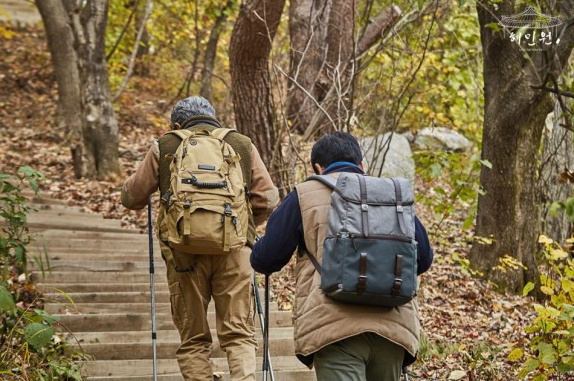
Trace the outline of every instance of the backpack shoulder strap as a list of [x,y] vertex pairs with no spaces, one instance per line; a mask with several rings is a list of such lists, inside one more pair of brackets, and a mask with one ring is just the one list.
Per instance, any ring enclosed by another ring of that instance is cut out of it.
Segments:
[[[337,190],[336,186],[337,180],[331,176],[325,175],[311,175],[304,181],[310,181],[315,180],[320,182],[328,187],[333,190]],[[321,275],[322,268],[317,259],[317,258],[306,249],[301,250],[307,255],[318,273]]]
[[336,187],[337,179],[336,179],[331,176],[325,175],[310,175],[305,181],[317,180],[318,181],[324,184],[330,188],[334,190]]
[[215,137],[222,140],[231,132],[234,132],[235,130],[229,128],[225,128],[221,127],[222,128],[217,128],[213,130],[212,130],[211,134]]
[[321,275],[322,268],[317,259],[314,255],[309,252],[305,250],[305,252],[311,261],[312,263],[319,275]]
[[298,250],[298,255],[300,256],[307,255],[318,273],[321,275],[322,268],[318,261],[316,257],[312,254],[304,247],[299,247]]
[[187,129],[182,129],[178,130],[172,130],[167,132],[166,134],[171,134],[175,135],[181,139],[183,140],[187,138],[193,134],[193,132]]

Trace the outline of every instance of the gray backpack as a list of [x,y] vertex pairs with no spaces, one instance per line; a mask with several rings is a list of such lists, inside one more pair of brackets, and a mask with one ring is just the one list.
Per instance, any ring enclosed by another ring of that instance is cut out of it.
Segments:
[[328,233],[323,246],[322,267],[314,256],[307,252],[316,269],[321,274],[321,287],[327,296],[335,300],[348,303],[388,307],[399,306],[412,300],[416,293],[417,285],[417,244],[415,240],[415,216],[413,192],[408,180],[400,178],[381,178],[352,173],[341,173],[338,179],[328,175],[310,176],[307,180],[317,180],[333,189],[329,214]]

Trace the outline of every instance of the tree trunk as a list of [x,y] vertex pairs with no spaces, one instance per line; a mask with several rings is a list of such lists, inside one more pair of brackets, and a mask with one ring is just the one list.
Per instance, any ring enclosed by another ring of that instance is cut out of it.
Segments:
[[280,150],[275,149],[277,138],[275,134],[274,123],[275,119],[273,111],[270,89],[270,76],[268,62],[273,40],[276,33],[284,5],[285,0],[245,0],[242,5],[232,33],[230,45],[230,69],[232,81],[231,87],[232,91],[237,129],[251,138],[269,169],[275,181],[279,186],[279,178],[276,162],[279,158],[274,154],[280,154]]
[[147,22],[149,17],[147,13],[147,4],[143,4],[137,8],[135,19],[135,31],[136,29],[135,37],[137,40],[138,28],[143,27],[139,44],[137,48],[136,59],[134,69],[135,74],[146,78],[149,74],[149,66],[145,59],[150,50],[150,35],[147,26]]
[[70,140],[75,176],[81,177],[104,179],[115,176],[119,173],[118,143],[118,129],[112,106],[104,43],[107,19],[108,0],[95,0],[87,2],[83,7],[77,7],[74,0],[44,0],[36,2],[43,18],[58,85],[58,124],[64,126],[70,133]]
[[352,112],[353,81],[356,61],[381,39],[384,34],[399,17],[401,13],[399,7],[393,6],[373,17],[366,16],[371,21],[362,32],[356,44],[354,42],[354,34],[355,0],[296,0],[291,2],[290,8],[289,27],[291,39],[291,60],[289,74],[290,82],[288,91],[287,118],[291,123],[292,131],[302,134],[312,125],[314,132],[321,129],[334,130],[344,129]]
[[302,133],[309,123],[322,100],[324,95],[316,84],[326,60],[327,53],[326,38],[330,12],[331,0],[314,1],[310,0],[294,0],[290,2],[289,15],[289,27],[291,46],[290,52],[291,56],[289,75],[290,79],[287,108],[287,118],[290,122],[294,132]]
[[78,50],[82,95],[84,122],[84,146],[85,150],[84,173],[86,177],[102,179],[119,173],[118,140],[118,126],[114,115],[105,52],[105,35],[107,22],[108,0],[91,0],[84,9],[73,15],[73,24],[78,40]]
[[[549,56],[539,51],[528,52],[529,58],[516,42],[512,42],[508,34],[494,31],[489,25],[501,19],[501,15],[511,15],[517,13],[512,1],[498,3],[496,9],[485,2],[477,3],[484,59],[485,109],[482,146],[482,159],[492,163],[491,170],[484,165],[480,175],[481,184],[485,192],[478,200],[476,235],[479,239],[470,252],[470,259],[473,266],[503,290],[520,292],[527,281],[537,281],[537,239],[540,231],[541,201],[537,185],[542,134],[547,114],[553,109],[553,103],[549,93],[531,87],[540,84],[542,78],[559,75],[574,43],[574,31],[571,26],[565,30],[556,55],[559,59],[548,64],[545,60]],[[506,254],[525,264],[526,268],[506,266],[506,273],[495,268]],[[485,244],[480,238],[492,240],[491,244]]]
[[[551,204],[555,201],[564,201],[573,194],[573,185],[561,179],[561,175],[566,170],[574,169],[574,134],[562,126],[569,115],[563,115],[559,102],[555,100],[554,112],[548,115],[544,132],[544,139],[540,175],[540,186],[542,197],[542,218],[543,224],[542,233],[556,241],[565,244],[566,239],[571,237],[572,231],[566,213],[561,213],[553,217],[549,212]],[[568,102],[569,108],[572,102]]]
[[74,34],[69,21],[68,13],[72,11],[72,3],[56,0],[37,1],[37,6],[43,20],[49,49],[51,54],[56,81],[58,85],[57,125],[64,130],[71,149],[74,171],[76,178],[83,176],[81,172],[83,151],[83,134],[82,119],[77,117],[81,114],[80,80],[78,66],[78,58],[74,46]]
[[200,95],[212,102],[212,83],[213,73],[217,51],[217,47],[221,33],[224,25],[227,20],[227,14],[226,10],[230,9],[233,6],[234,0],[229,0],[221,10],[220,14],[217,18],[212,29],[211,30],[204,57],[204,65],[202,71]]
[[[290,8],[291,61],[290,72],[291,83],[289,87],[287,118],[291,121],[294,131],[302,133],[308,126],[321,104],[323,111],[317,123],[330,131],[343,129],[350,113],[349,81],[352,69],[354,20],[355,0],[324,0],[318,1],[298,0],[292,2]],[[326,97],[333,85],[335,90],[327,100]]]

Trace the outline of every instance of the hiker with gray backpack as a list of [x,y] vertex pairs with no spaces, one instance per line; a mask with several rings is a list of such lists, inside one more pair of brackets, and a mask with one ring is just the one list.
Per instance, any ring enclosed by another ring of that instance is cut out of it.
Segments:
[[419,345],[419,320],[416,302],[417,276],[430,269],[433,253],[424,227],[415,215],[413,191],[408,181],[400,178],[386,179],[368,176],[364,174],[360,146],[351,134],[336,131],[319,139],[312,148],[311,164],[316,175],[310,177],[290,192],[269,218],[265,234],[255,245],[251,254],[251,265],[258,272],[268,275],[279,270],[289,262],[293,254],[297,252],[294,322],[295,354],[309,368],[314,367],[318,381],[399,381],[403,368],[415,361]]
[[216,118],[214,109],[206,99],[194,96],[182,100],[175,105],[171,114],[171,130],[153,143],[136,172],[127,179],[122,189],[122,204],[129,209],[144,209],[150,201],[150,196],[159,189],[160,203],[156,224],[162,256],[166,264],[173,321],[180,334],[181,343],[175,355],[185,381],[213,381],[213,373],[210,360],[212,341],[207,317],[208,305],[212,298],[215,304],[217,334],[221,348],[226,352],[231,380],[255,381],[256,353],[253,271],[249,264],[249,255],[255,240],[255,227],[265,221],[279,200],[278,192],[257,150],[249,138],[231,129],[223,128]]

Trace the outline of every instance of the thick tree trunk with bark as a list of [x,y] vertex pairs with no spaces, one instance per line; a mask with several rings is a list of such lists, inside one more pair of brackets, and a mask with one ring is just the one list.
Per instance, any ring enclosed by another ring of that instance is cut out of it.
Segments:
[[276,136],[274,132],[274,124],[275,118],[273,110],[270,89],[270,76],[268,64],[270,52],[284,6],[285,0],[245,0],[241,6],[238,18],[235,24],[230,43],[230,69],[232,80],[232,91],[237,129],[251,138],[258,149],[264,161],[270,170],[275,181],[279,180],[278,173],[273,171],[274,161],[278,159],[275,155],[281,153],[276,148]]
[[73,10],[73,2],[67,1],[60,1],[48,0],[36,2],[43,20],[49,48],[53,63],[54,72],[58,88],[57,121],[59,128],[64,130],[71,149],[75,176],[79,178],[83,175],[80,170],[82,161],[83,132],[82,121],[78,116],[81,112],[78,59],[74,46],[74,34],[67,14]]
[[212,81],[219,38],[227,20],[227,11],[234,5],[234,0],[229,0],[223,7],[220,14],[217,18],[211,30],[204,56],[204,63],[202,71],[200,95],[212,102]]
[[[371,21],[360,34],[356,42],[354,34],[355,0],[293,0],[290,6],[289,28],[291,39],[291,60],[289,74],[290,78],[287,108],[287,117],[291,124],[293,132],[312,136],[315,131],[323,129],[330,130],[339,130],[344,129],[352,112],[353,80],[357,60],[367,51],[378,42],[391,25],[399,18],[401,12],[398,7],[393,6],[372,17],[368,17]],[[312,133],[305,132],[311,128]]]
[[118,144],[118,127],[114,114],[105,53],[105,34],[107,22],[108,0],[93,0],[82,10],[72,16],[77,38],[83,108],[84,124],[84,172],[87,177],[94,177],[101,178],[119,173]]
[[[542,218],[543,224],[542,233],[556,241],[564,244],[567,238],[571,237],[572,231],[566,213],[560,213],[556,216],[551,215],[550,210],[551,204],[556,201],[563,201],[572,196],[574,188],[572,184],[561,177],[566,170],[574,170],[574,133],[565,127],[565,119],[570,115],[564,115],[558,101],[553,96],[555,103],[554,111],[547,118],[544,133],[544,139],[540,172],[540,183],[542,199]],[[572,102],[566,102],[567,107],[572,108]]]
[[[323,0],[319,1],[298,0],[291,2],[290,11],[291,58],[288,110],[287,118],[291,121],[294,131],[302,133],[309,125],[320,105],[323,110],[318,121],[319,128],[330,130],[339,130],[343,128],[349,116],[350,101],[349,88],[352,71],[354,20],[355,0]],[[329,91],[334,87],[335,91]]]
[[[494,31],[488,24],[500,21],[500,16],[516,14],[517,10],[511,1],[504,1],[495,9],[481,2],[477,5],[479,17],[484,59],[485,108],[482,148],[482,159],[492,163],[492,168],[483,167],[480,178],[485,194],[479,197],[477,216],[476,237],[492,240],[491,244],[484,244],[484,240],[479,240],[472,248],[470,258],[472,265],[504,290],[520,292],[527,281],[537,281],[537,240],[540,230],[541,203],[538,183],[541,140],[547,114],[553,110],[553,102],[549,93],[532,87],[540,84],[547,75],[558,76],[574,44],[574,29],[568,27],[564,32],[558,51],[551,61],[546,60],[550,56],[538,51],[528,52],[529,60],[516,42],[512,42],[508,34]],[[506,254],[525,264],[526,268],[507,268],[505,273],[495,268]]]
[[320,79],[322,68],[326,64],[327,48],[326,44],[328,20],[332,1],[328,0],[321,1],[301,0],[295,0],[290,2],[289,15],[289,27],[291,46],[290,52],[291,56],[289,75],[290,79],[287,109],[287,118],[291,123],[293,131],[302,133],[307,126],[325,95],[324,85],[322,89],[317,83]]
[[92,0],[79,7],[74,0],[44,0],[36,2],[43,19],[53,62],[58,88],[58,124],[64,126],[69,133],[75,176],[82,177],[104,179],[119,174],[118,143],[118,127],[113,111],[104,45],[108,6],[108,0]]
[[[134,73],[140,76],[147,77],[149,74],[149,65],[145,59],[149,52],[150,48],[150,34],[147,27],[147,22],[149,17],[147,13],[146,4],[143,4],[138,7],[135,17],[135,21],[136,31],[139,27],[143,28],[137,49],[136,58],[134,69]],[[137,40],[137,31],[135,37]]]

